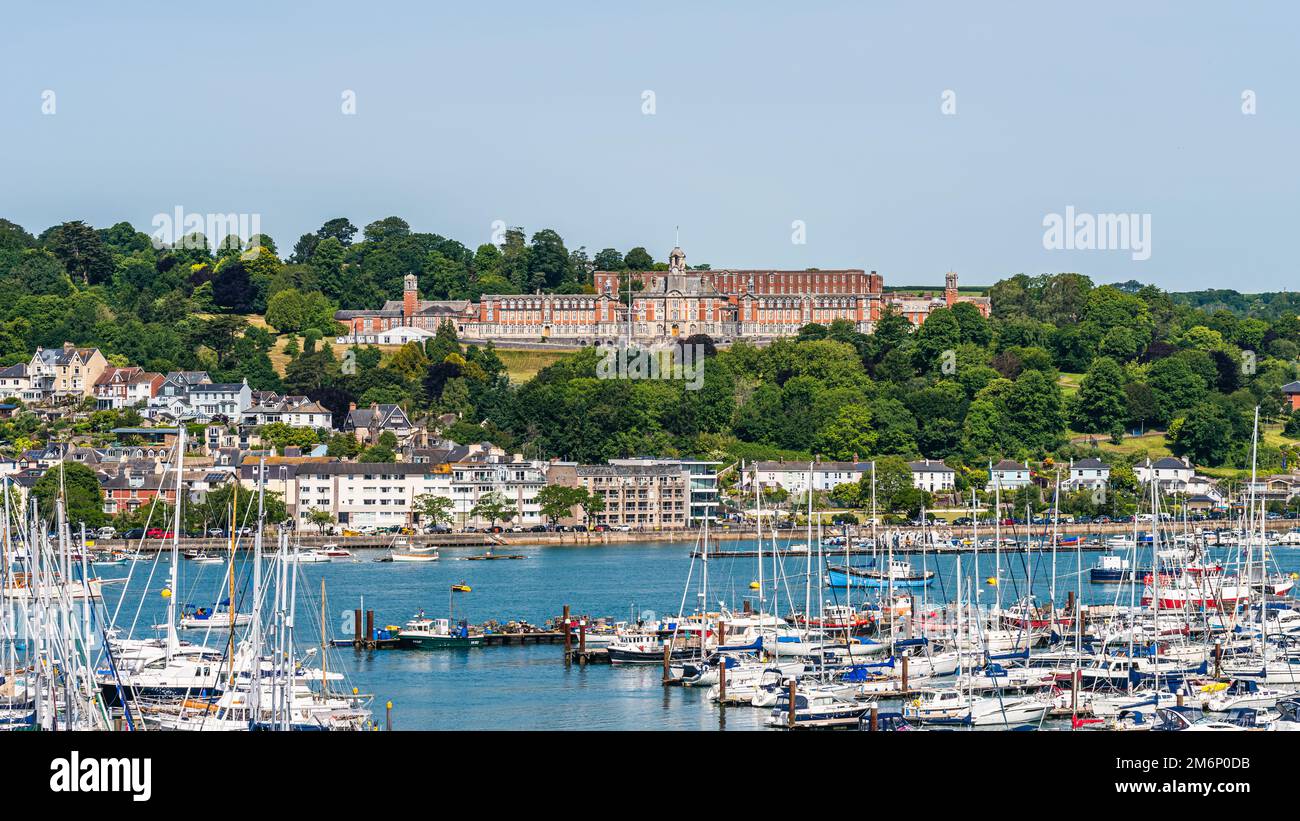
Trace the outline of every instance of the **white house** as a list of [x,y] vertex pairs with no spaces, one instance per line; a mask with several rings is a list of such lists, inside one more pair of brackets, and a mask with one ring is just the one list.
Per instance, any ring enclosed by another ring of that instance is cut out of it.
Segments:
[[346,344],[404,345],[410,342],[422,343],[435,336],[435,332],[423,328],[412,326],[397,326],[369,334],[358,334],[336,337],[336,343],[341,345]]
[[1109,484],[1110,466],[1097,458],[1089,458],[1070,463],[1069,476],[1067,488],[1071,490],[1079,490],[1083,489],[1094,490],[1105,487]]
[[1138,482],[1147,483],[1154,481],[1164,490],[1168,490],[1176,485],[1180,486],[1191,480],[1195,473],[1193,468],[1187,461],[1171,457],[1163,457],[1153,463],[1148,459],[1146,463],[1133,466]]
[[859,481],[862,477],[871,474],[872,462],[833,462],[759,461],[752,464],[744,475],[744,486],[752,491],[755,482],[762,488],[781,488],[793,495],[799,495],[807,492],[810,481],[815,492],[829,491],[840,485]]
[[332,427],[332,414],[328,409],[304,396],[277,397],[251,406],[241,414],[241,422],[246,425],[258,426],[275,423],[280,423],[293,427],[319,429],[328,429]]
[[955,471],[939,460],[925,460],[908,462],[912,472],[914,487],[933,493],[941,493],[955,490]]
[[28,372],[28,363],[19,363],[0,370],[0,398],[17,397],[27,401],[40,400],[40,394],[32,391],[32,382]]
[[1032,480],[1031,472],[1027,462],[1023,463],[1005,459],[1000,461],[991,468],[989,481],[985,489],[991,492],[999,487],[1003,490],[1013,490],[1030,484]]

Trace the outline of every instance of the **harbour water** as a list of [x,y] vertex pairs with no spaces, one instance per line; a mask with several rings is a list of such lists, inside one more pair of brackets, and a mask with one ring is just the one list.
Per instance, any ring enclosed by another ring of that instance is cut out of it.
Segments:
[[[376,625],[401,624],[422,609],[429,617],[444,617],[454,605],[454,616],[474,623],[521,618],[539,626],[570,604],[573,613],[627,620],[676,614],[684,601],[691,543],[510,547],[520,560],[465,561],[483,548],[444,548],[439,561],[426,563],[377,563],[382,551],[360,551],[351,559],[301,565],[299,572],[296,645],[306,649],[320,644],[320,580],[326,582],[326,637],[350,638],[354,608],[374,609]],[[658,666],[565,665],[560,645],[530,645],[451,650],[329,650],[329,666],[347,675],[347,685],[373,695],[376,720],[383,724],[385,702],[392,700],[394,729],[759,729],[768,711],[744,707],[721,709],[706,700],[704,689],[661,687]],[[167,601],[160,596],[169,571],[165,552],[161,559],[98,569],[104,580],[131,576],[129,583],[106,583],[103,602],[111,615],[121,602],[116,622],[124,633],[134,621],[136,638],[156,634],[150,626],[164,622]],[[1051,552],[1002,554],[1001,585],[1004,606],[1023,596],[1031,569],[1035,596],[1046,602],[1051,586]],[[1061,548],[1057,555],[1057,602],[1078,588],[1085,604],[1128,603],[1129,585],[1089,585],[1086,573],[1098,554],[1082,553],[1082,584],[1076,575],[1076,550]],[[709,563],[710,610],[723,602],[738,610],[756,595],[749,585],[757,576],[756,559],[717,559]],[[200,564],[181,558],[178,603],[210,607],[223,597],[223,564]],[[909,557],[918,570],[924,562],[938,577],[923,595],[934,604],[954,598],[956,556]],[[777,612],[783,615],[803,607],[806,557],[786,556]],[[978,578],[971,553],[962,557],[964,598],[977,588],[981,605],[991,605],[996,591],[986,580],[995,573],[992,550],[980,550]],[[1300,548],[1272,547],[1277,568],[1288,573],[1300,568]],[[696,608],[700,566],[697,560],[685,604],[687,611]],[[771,611],[771,557],[764,559],[767,607]],[[823,589],[826,604],[843,601],[844,591]],[[463,581],[472,586],[470,593],[450,593],[450,586]],[[1212,548],[1211,558],[1230,558],[1232,548]],[[235,599],[248,596],[242,569]],[[202,631],[189,630],[182,637],[196,642],[205,640]],[[212,646],[224,646],[225,633],[206,637]],[[727,548],[752,549],[753,545],[733,541]],[[863,591],[855,591],[854,603],[862,602]]]

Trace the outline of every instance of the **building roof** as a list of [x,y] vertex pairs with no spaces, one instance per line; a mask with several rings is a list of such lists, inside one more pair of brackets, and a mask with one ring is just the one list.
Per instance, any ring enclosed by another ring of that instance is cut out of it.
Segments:
[[953,469],[945,464],[940,460],[927,460],[912,461],[908,463],[913,472],[956,473]]
[[1180,459],[1173,457],[1162,457],[1151,464],[1151,467],[1161,469],[1179,469],[1186,470],[1190,469],[1189,465]]
[[1094,457],[1080,460],[1073,463],[1072,469],[1109,469],[1109,465],[1098,458]]
[[[812,472],[869,472],[872,468],[872,462],[827,461],[811,462]],[[760,461],[754,463],[754,469],[760,471],[806,473],[810,467],[810,463],[805,461]]]
[[0,370],[0,378],[24,378],[28,376],[28,367],[27,363],[18,363]]
[[1028,470],[1027,466],[1023,463],[1008,459],[1003,459],[993,466],[993,470],[1000,471],[1019,471]]
[[1295,381],[1282,386],[1281,391],[1285,394],[1300,394],[1300,381]]

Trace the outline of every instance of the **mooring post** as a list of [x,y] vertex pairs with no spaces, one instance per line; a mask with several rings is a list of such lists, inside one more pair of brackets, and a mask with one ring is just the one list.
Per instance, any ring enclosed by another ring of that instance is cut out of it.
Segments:
[[672,647],[671,648],[671,638],[664,646],[663,659],[662,663],[663,667],[662,682],[664,686],[668,686],[670,679],[670,664]]
[[788,691],[788,708],[787,725],[789,729],[793,729],[796,725],[796,709],[797,679],[791,678],[789,682]]
[[363,633],[362,612],[359,608],[354,610],[354,645],[361,646],[363,642]]
[[390,700],[386,702],[386,731],[392,731],[392,712],[393,702]]
[[901,691],[904,695],[909,692],[909,657],[905,655],[901,659],[902,664],[901,671]]
[[373,610],[366,610],[366,641],[367,645],[373,644],[375,639],[374,622],[374,614]]
[[1222,648],[1221,642],[1216,641],[1214,649],[1214,677],[1218,680],[1221,676],[1221,670]]
[[879,728],[879,710],[877,704],[873,703],[870,709],[870,714],[869,727],[871,732],[876,732]]
[[719,705],[725,707],[726,701],[726,680],[727,676],[726,657],[719,658]]
[[566,603],[563,607],[563,614],[561,620],[561,628],[563,632],[564,648],[564,652],[566,663],[571,659],[572,644],[569,621],[570,619],[570,607]]
[[579,618],[579,652],[584,655],[586,651],[586,631],[587,621],[585,616]]

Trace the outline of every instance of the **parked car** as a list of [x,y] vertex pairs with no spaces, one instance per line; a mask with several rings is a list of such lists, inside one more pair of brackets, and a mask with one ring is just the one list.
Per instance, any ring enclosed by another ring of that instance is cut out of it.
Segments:
[[114,539],[117,536],[115,528],[108,526],[104,526],[95,531],[95,538],[105,540]]
[[610,530],[620,532],[629,532],[632,530],[631,526],[626,524],[620,525],[614,525],[610,527]]
[[207,530],[206,535],[209,537],[218,538],[226,536],[226,532],[221,528],[211,528]]
[[145,537],[145,530],[142,528],[135,528],[127,530],[123,535],[123,538],[127,540],[140,539]]
[[167,539],[174,538],[174,533],[169,530],[164,530],[160,528],[152,528],[145,532],[145,537],[149,539]]

